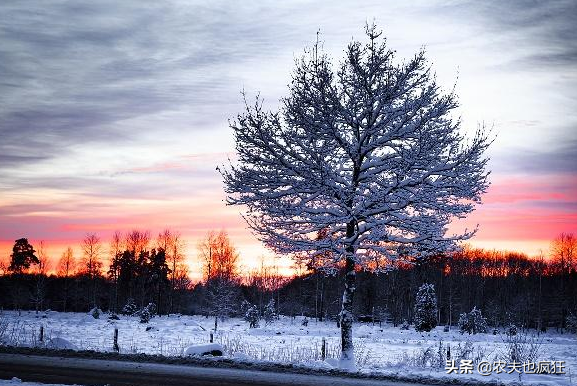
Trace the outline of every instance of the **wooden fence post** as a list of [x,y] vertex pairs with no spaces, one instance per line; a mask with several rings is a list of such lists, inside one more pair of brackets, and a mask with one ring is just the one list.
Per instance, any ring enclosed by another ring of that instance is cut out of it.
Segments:
[[42,326],[40,326],[40,330],[39,341],[42,343],[44,339],[44,327]]
[[213,343],[214,337],[212,330],[210,333],[210,343]]
[[326,341],[325,337],[322,338],[321,353],[321,359],[323,362],[326,358]]
[[118,337],[118,328],[115,328],[114,331],[114,337],[113,350],[118,353],[119,352]]

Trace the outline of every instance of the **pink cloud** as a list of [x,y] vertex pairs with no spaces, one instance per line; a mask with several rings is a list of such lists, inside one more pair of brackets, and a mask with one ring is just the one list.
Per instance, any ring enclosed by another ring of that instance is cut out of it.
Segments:
[[[225,206],[225,197],[215,165],[225,162],[229,154],[225,153],[179,155],[176,161],[135,168],[132,170],[157,171],[162,178],[169,171],[194,165],[194,169],[190,169],[190,179],[181,184],[175,179],[158,179],[158,187],[167,186],[167,193],[162,189],[151,192],[145,188],[122,195],[117,194],[110,196],[100,194],[102,187],[78,194],[54,195],[44,194],[32,199],[0,203],[0,256],[9,254],[14,239],[26,236],[33,240],[45,240],[51,247],[56,258],[67,245],[77,245],[87,232],[96,232],[106,241],[115,230],[150,229],[153,235],[167,227],[180,231],[188,243],[189,260],[194,263],[197,242],[210,230],[226,229],[241,252],[243,263],[249,266],[262,255],[270,255],[250,231],[239,214],[243,208]],[[528,253],[533,253],[540,248],[547,249],[549,241],[562,232],[577,232],[577,177],[557,175],[539,176],[501,175],[493,179],[493,184],[483,199],[484,203],[466,219],[451,225],[451,230],[458,231],[465,227],[474,228],[478,223],[481,229],[471,243],[487,248],[492,243],[501,247],[510,243],[512,249],[520,249]]]

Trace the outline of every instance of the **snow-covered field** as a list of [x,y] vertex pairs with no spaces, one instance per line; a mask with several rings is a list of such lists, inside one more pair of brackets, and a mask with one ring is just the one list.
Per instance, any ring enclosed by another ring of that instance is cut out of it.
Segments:
[[[214,319],[197,316],[173,315],[153,318],[148,324],[141,324],[136,317],[120,316],[120,320],[108,320],[106,313],[98,319],[86,314],[74,313],[44,312],[40,313],[4,311],[0,316],[0,343],[21,346],[51,346],[59,348],[71,343],[71,347],[83,350],[112,351],[114,328],[119,330],[118,342],[121,353],[142,353],[181,356],[190,345],[209,343],[210,329],[214,327]],[[472,359],[474,364],[484,361],[506,360],[509,346],[505,334],[491,334],[462,335],[456,330],[445,332],[441,326],[428,333],[417,333],[414,329],[404,330],[388,325],[357,323],[354,327],[357,366],[360,372],[417,377],[474,379],[480,381],[520,381],[517,372],[481,375],[475,365],[471,374],[446,374],[445,363],[447,348],[450,347],[451,357],[459,366],[459,359]],[[330,369],[338,356],[340,331],[334,322],[317,322],[311,319],[306,327],[302,325],[303,318],[280,317],[276,322],[253,329],[248,329],[248,323],[236,318],[219,321],[218,330],[214,335],[214,342],[223,346],[225,357],[246,361],[270,361]],[[577,335],[549,333],[537,337],[525,336],[525,343],[517,346],[525,353],[532,347],[538,349],[535,361],[564,361],[565,375],[541,374],[522,374],[521,382],[531,384],[569,385],[577,384]],[[321,347],[323,338],[327,341],[326,361],[321,360]],[[44,331],[43,343],[38,340],[41,325]]]
[[[32,382],[22,382],[19,378],[15,377],[14,377],[10,380],[1,380],[0,378],[0,385],[2,386],[6,385],[21,386],[69,386],[71,385],[55,384],[47,384]],[[78,386],[82,386],[80,385],[75,385]]]

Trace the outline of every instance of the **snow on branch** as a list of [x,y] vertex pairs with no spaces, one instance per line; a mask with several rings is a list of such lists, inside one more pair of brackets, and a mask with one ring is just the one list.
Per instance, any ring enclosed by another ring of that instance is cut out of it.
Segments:
[[[488,186],[487,158],[483,155],[491,142],[482,128],[469,138],[463,137],[460,120],[450,115],[458,105],[455,93],[444,93],[437,85],[422,51],[403,64],[394,64],[394,54],[373,29],[368,29],[369,43],[353,42],[348,46],[344,60],[335,68],[317,44],[297,62],[287,96],[279,112],[264,111],[260,97],[251,105],[245,100],[246,110],[229,124],[234,132],[238,162],[219,169],[224,179],[228,205],[246,205],[245,218],[249,226],[267,246],[276,252],[310,259],[314,256],[333,256],[326,264],[330,265],[342,258],[352,246],[358,265],[373,260],[375,252],[393,260],[403,255],[425,256],[454,248],[457,241],[472,237],[475,231],[466,231],[460,235],[446,236],[447,226],[452,219],[464,217],[473,210]],[[354,232],[347,235],[347,228],[353,224]]]

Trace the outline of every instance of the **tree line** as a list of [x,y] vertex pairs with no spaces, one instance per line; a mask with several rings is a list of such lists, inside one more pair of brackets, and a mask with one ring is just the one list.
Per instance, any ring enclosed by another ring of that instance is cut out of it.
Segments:
[[[184,307],[185,294],[191,287],[188,268],[184,260],[185,242],[179,233],[167,229],[160,233],[153,240],[149,231],[133,230],[124,234],[115,232],[107,250],[99,235],[90,232],[83,239],[80,245],[82,253],[80,257],[75,257],[72,248],[68,247],[61,255],[52,274],[48,275],[48,258],[42,241],[37,252],[25,237],[15,241],[9,265],[3,268],[2,285],[2,306],[6,308],[23,309],[30,308],[38,310],[47,308],[64,311],[85,311],[98,306],[118,313],[130,298],[142,307],[151,302],[155,303],[158,314],[173,312]],[[103,264],[107,257],[108,265]]]
[[[101,239],[95,234],[89,234],[81,241],[82,256],[76,260],[70,247],[64,251],[57,265],[55,274],[48,275],[46,247],[42,242],[37,251],[23,238],[15,242],[10,262],[0,279],[0,307],[7,309],[20,309],[72,311],[86,312],[95,306],[118,314],[130,302],[141,308],[152,302],[158,314],[177,313],[201,314],[221,319],[233,316],[243,316],[249,306],[253,306],[262,316],[273,301],[276,313],[292,316],[303,315],[320,321],[329,319],[337,322],[341,307],[343,267],[337,267],[329,272],[314,265],[296,266],[294,277],[282,276],[276,267],[263,264],[258,269],[242,273],[239,268],[239,254],[225,231],[210,232],[196,246],[201,263],[202,279],[199,283],[192,283],[184,257],[184,240],[178,232],[164,230],[153,240],[148,231],[133,230],[124,234],[116,231],[106,251]],[[455,325],[460,314],[476,308],[482,311],[490,326],[514,325],[542,330],[549,328],[563,329],[568,316],[577,313],[577,241],[574,235],[563,233],[553,241],[547,255],[531,258],[521,253],[483,250],[468,247],[451,254],[439,254],[428,259],[411,261],[410,257],[389,263],[387,270],[357,266],[357,300],[354,312],[360,321],[387,322],[397,325],[414,322],[415,297],[420,285],[427,283],[434,286],[437,299],[437,324]],[[107,252],[110,263],[105,267],[102,260]]]

